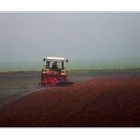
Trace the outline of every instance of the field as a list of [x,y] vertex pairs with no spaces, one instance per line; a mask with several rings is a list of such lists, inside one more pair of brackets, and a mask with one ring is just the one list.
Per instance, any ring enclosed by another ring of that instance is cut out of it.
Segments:
[[[40,72],[36,71],[20,71],[18,72],[10,72],[0,73],[0,106],[1,106],[10,101],[13,100],[17,99],[28,94],[29,94],[35,90],[39,89],[41,88],[39,84],[40,82]],[[82,71],[76,70],[78,71],[72,71],[69,73],[71,80],[73,80],[75,83],[94,78],[98,76],[104,75],[106,72],[104,71]],[[107,72],[108,75],[110,73],[108,72]]]
[[89,127],[98,126],[140,126],[140,70],[106,70],[82,71],[76,70],[78,71],[70,71],[70,77],[75,83],[74,85],[66,87],[58,87],[41,88],[39,84],[40,80],[40,72],[23,72],[1,73],[0,76],[0,106],[1,104],[0,113],[0,126],[60,126],[85,126]]
[[1,106],[8,102],[12,100],[14,100],[31,92],[34,90],[39,88],[40,86],[38,85],[40,78],[40,73],[38,72],[32,72],[34,73],[28,72],[8,72],[10,73],[6,72],[8,73],[0,73],[0,106]]

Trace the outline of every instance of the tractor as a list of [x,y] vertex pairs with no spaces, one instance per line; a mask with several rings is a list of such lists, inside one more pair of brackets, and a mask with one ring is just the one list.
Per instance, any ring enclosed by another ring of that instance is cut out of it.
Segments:
[[65,65],[64,67],[65,62],[68,63],[68,59],[64,59],[63,57],[46,57],[48,58],[44,58],[43,61],[45,62],[45,66],[42,68],[41,75],[41,84],[42,86],[53,85],[62,85],[71,84],[74,82],[70,82],[68,79],[68,70],[67,72]]

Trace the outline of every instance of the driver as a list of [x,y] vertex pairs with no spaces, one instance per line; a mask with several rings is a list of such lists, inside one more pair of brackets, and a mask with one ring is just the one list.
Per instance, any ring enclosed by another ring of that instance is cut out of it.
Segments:
[[58,65],[56,61],[52,64],[52,68],[54,69],[58,69]]

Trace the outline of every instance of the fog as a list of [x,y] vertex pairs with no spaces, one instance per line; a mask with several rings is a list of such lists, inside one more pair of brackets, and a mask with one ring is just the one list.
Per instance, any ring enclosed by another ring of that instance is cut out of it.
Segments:
[[42,60],[43,57],[52,56],[62,56],[66,57],[70,59],[114,59],[127,58],[131,59],[136,58],[140,58],[140,13],[111,13],[91,12],[79,13],[49,12],[40,13],[34,12],[36,13],[0,13],[0,62],[6,62],[27,61]]

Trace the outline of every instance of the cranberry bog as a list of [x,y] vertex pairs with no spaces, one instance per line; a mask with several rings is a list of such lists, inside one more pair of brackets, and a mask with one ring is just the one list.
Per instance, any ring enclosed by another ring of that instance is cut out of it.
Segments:
[[70,78],[74,81],[74,85],[65,87],[61,86],[49,87],[41,88],[39,84],[40,80],[40,72],[23,72],[1,73],[0,76],[0,102],[1,106],[0,111],[0,126],[15,127],[78,127],[82,127],[111,126],[115,127],[126,126],[140,126],[140,72],[137,68],[136,70],[94,70],[86,71],[82,70],[70,71]]

